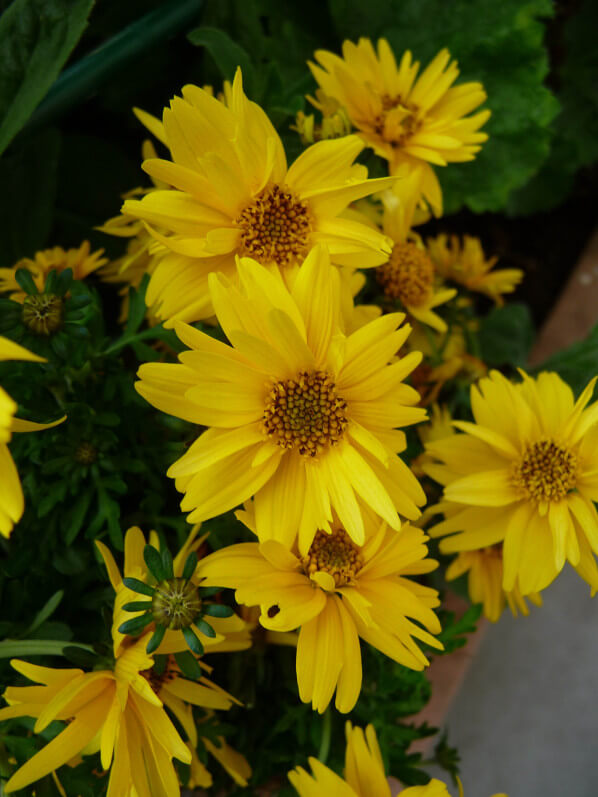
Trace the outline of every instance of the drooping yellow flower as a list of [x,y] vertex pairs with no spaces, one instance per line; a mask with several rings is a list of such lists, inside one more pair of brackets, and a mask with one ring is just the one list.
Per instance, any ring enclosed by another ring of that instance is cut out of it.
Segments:
[[[54,422],[43,424],[16,418],[17,405],[4,389],[0,385],[0,535],[8,538],[14,526],[21,518],[24,510],[24,497],[18,473],[8,447],[13,433],[38,431],[51,428],[63,422],[66,416]],[[45,359],[31,352],[11,340],[0,336],[0,361],[19,360],[35,362],[45,362]]]
[[486,258],[479,239],[465,234],[461,242],[458,236],[442,234],[434,238],[426,238],[426,248],[439,274],[464,286],[469,290],[485,294],[495,301],[498,306],[505,304],[501,294],[512,293],[525,275],[521,269],[503,269],[493,270],[497,257]]
[[432,609],[439,605],[436,591],[412,581],[404,576],[430,572],[438,564],[427,558],[426,537],[421,530],[405,525],[399,535],[372,517],[368,520],[368,538],[363,546],[355,544],[338,521],[333,523],[331,532],[318,531],[306,555],[302,557],[296,548],[289,550],[276,540],[261,538],[259,522],[253,517],[250,522],[261,542],[237,544],[217,551],[201,561],[198,571],[206,586],[222,586],[236,590],[236,600],[244,605],[261,607],[260,623],[267,629],[286,632],[299,628],[296,663],[300,699],[321,713],[326,709],[336,689],[335,707],[342,712],[351,711],[359,696],[362,678],[359,637],[403,665],[416,670],[422,670],[429,662],[418,647],[417,639],[442,650],[442,645],[432,635],[440,632],[440,624]]
[[[116,594],[113,616],[112,633],[115,657],[119,655],[129,638],[118,630],[123,623],[143,614],[143,611],[130,612],[122,608],[126,603],[139,601],[139,595],[125,586],[118,568],[110,550],[100,541],[96,539],[96,545],[103,559],[110,580]],[[208,637],[195,625],[191,626],[207,652],[222,652],[246,649],[251,646],[251,639],[247,625],[236,614],[226,618],[210,617],[210,624],[216,633],[214,637]],[[124,567],[124,576],[148,583],[150,576],[144,557],[145,536],[139,527],[131,527],[125,534]],[[181,576],[187,556],[193,551],[197,551],[207,536],[196,538],[200,526],[195,526],[191,531],[185,544],[178,553],[173,562],[174,574],[177,578]],[[187,649],[186,645],[180,633],[168,629],[155,654],[168,654]],[[159,551],[160,545],[158,534],[152,531],[147,542]]]
[[[304,768],[299,767],[288,773],[289,780],[301,797],[393,797],[390,784],[386,776],[381,752],[374,727],[370,724],[363,730],[346,722],[347,745],[346,750],[344,780],[315,758],[308,758],[312,773],[308,773]],[[450,797],[446,785],[437,779],[432,779],[427,785],[407,788],[400,792],[401,797]],[[459,795],[463,797],[463,791],[459,780]],[[503,793],[493,797],[507,797]]]
[[81,754],[92,754],[100,751],[102,768],[111,769],[107,797],[129,797],[133,794],[178,797],[180,791],[178,778],[172,761],[175,757],[186,764],[191,762],[191,754],[167,715],[161,701],[142,672],[153,666],[153,659],[145,653],[148,634],[135,644],[122,650],[113,669],[85,673],[78,669],[57,669],[42,667],[17,660],[11,662],[16,670],[41,686],[27,687],[9,687],[3,694],[9,705],[0,710],[0,721],[15,717],[28,716],[36,718],[35,732],[40,733],[54,720],[70,721],[62,731],[12,775],[5,787],[6,794],[21,789],[43,777]]
[[74,280],[82,280],[108,262],[103,256],[103,248],[91,253],[89,241],[84,241],[79,248],[64,250],[61,246],[37,252],[33,258],[23,258],[10,268],[0,268],[0,294],[10,292],[10,299],[22,304],[26,296],[17,281],[15,276],[18,269],[23,268],[27,269],[31,274],[38,291],[43,292],[47,275],[53,270],[60,273],[68,268],[72,269]]
[[163,125],[153,123],[153,132],[168,144],[173,161],[154,159],[144,162],[144,169],[152,176],[168,183],[175,190],[153,191],[140,200],[126,200],[123,209],[126,214],[150,223],[152,234],[170,250],[153,273],[146,299],[171,328],[177,320],[192,321],[213,315],[208,288],[208,275],[213,272],[236,276],[235,255],[250,256],[263,265],[278,267],[288,277],[313,246],[321,241],[327,245],[335,264],[369,268],[383,262],[391,249],[383,234],[356,222],[338,217],[350,202],[392,185],[392,178],[368,180],[366,167],[353,163],[364,144],[356,135],[317,143],[307,149],[288,169],[281,140],[262,109],[244,96],[240,70],[234,80],[229,108],[196,86],[185,86],[182,98],[174,98],[164,113]]
[[390,314],[372,321],[345,338],[342,332],[338,271],[330,266],[325,250],[316,247],[304,262],[290,292],[277,271],[270,272],[250,258],[239,262],[240,288],[221,275],[210,275],[210,290],[218,321],[233,346],[228,346],[187,325],[177,324],[177,334],[192,350],[180,355],[181,364],[148,363],[140,367],[136,388],[150,403],[165,412],[209,428],[168,471],[185,495],[181,504],[191,523],[214,517],[255,496],[255,511],[262,534],[291,545],[299,531],[299,548],[305,554],[318,529],[330,529],[333,508],[351,537],[360,545],[366,535],[358,497],[396,529],[401,528],[398,513],[409,519],[417,518],[424,496],[418,482],[396,453],[405,449],[404,433],[394,428],[423,421],[426,411],[412,406],[420,396],[402,381],[421,360],[415,352],[388,365],[411,331],[401,314]]
[[384,206],[383,229],[393,242],[393,247],[388,261],[377,268],[376,275],[385,293],[389,298],[399,302],[414,318],[440,332],[446,332],[447,326],[445,322],[433,309],[447,302],[456,295],[456,289],[448,289],[439,284],[434,266],[418,234],[413,231],[413,225],[425,220],[418,209],[418,197],[414,180],[416,176],[414,172],[407,178],[398,182],[394,189],[386,191],[382,196]]
[[369,38],[361,38],[357,44],[345,40],[342,47],[343,58],[324,49],[314,53],[318,64],[308,63],[313,75],[325,95],[340,102],[363,139],[380,156],[388,160],[390,172],[394,174],[404,170],[417,173],[419,191],[439,216],[442,211],[442,193],[432,165],[444,166],[449,163],[473,160],[488,135],[479,131],[491,114],[486,110],[467,116],[487,98],[481,83],[471,82],[453,86],[459,72],[456,61],[451,62],[448,50],[441,50],[418,78],[419,62],[413,62],[410,50],[403,53],[399,66],[386,39],[379,39],[377,54]]
[[[468,591],[472,603],[482,604],[485,617],[492,622],[498,621],[507,603],[514,617],[519,612],[525,616],[529,615],[529,609],[516,584],[511,592],[505,592],[502,585],[503,581],[503,566],[502,547],[500,544],[481,549],[460,552],[446,570],[446,577],[449,582],[468,572]],[[531,602],[538,606],[542,606],[542,597],[535,592],[528,595]]]
[[443,521],[429,531],[433,536],[456,535],[441,542],[441,550],[448,553],[482,549],[503,542],[503,589],[509,593],[517,585],[522,596],[538,593],[552,582],[568,560],[595,591],[598,587],[598,571],[594,554],[598,553],[598,516],[593,502],[598,499],[598,401],[588,406],[597,379],[592,380],[576,402],[571,390],[556,373],[543,372],[535,379],[523,374],[523,383],[513,384],[494,370],[471,389],[471,402],[475,423],[455,421],[454,425],[464,433],[429,443],[427,449],[439,463],[425,465],[426,472],[444,486],[444,500],[450,508]]

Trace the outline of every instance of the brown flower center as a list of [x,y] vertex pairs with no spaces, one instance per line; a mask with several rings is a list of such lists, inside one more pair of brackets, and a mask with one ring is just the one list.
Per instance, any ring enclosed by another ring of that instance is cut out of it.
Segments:
[[159,695],[161,689],[165,684],[169,683],[179,676],[179,671],[175,661],[174,656],[170,655],[166,658],[164,669],[160,671],[155,667],[139,672],[149,683],[155,694]]
[[346,532],[342,529],[338,529],[330,533],[318,531],[307,554],[302,561],[305,574],[309,576],[317,572],[327,572],[333,577],[336,587],[340,587],[353,581],[356,575],[363,567],[364,561],[359,549],[352,541]]
[[578,460],[576,454],[548,439],[536,442],[528,446],[519,462],[515,464],[511,474],[514,485],[523,491],[528,497],[537,501],[559,501],[575,488],[578,468]]
[[434,266],[426,251],[421,249],[414,243],[409,242],[395,244],[388,262],[376,269],[378,282],[383,286],[385,294],[391,298],[400,300],[403,305],[417,307],[423,304],[429,297],[433,287],[434,277]]
[[311,218],[307,202],[301,200],[286,187],[275,184],[265,188],[240,214],[235,223],[241,228],[240,253],[253,258],[263,264],[276,263],[280,266],[292,265],[308,253],[311,228]]
[[301,455],[314,457],[329,446],[337,443],[342,437],[348,422],[345,412],[347,404],[337,393],[335,385],[330,376],[322,371],[301,371],[295,379],[279,381],[274,383],[267,397],[263,418],[264,431],[275,439],[279,446],[288,449],[297,449]]
[[63,318],[63,301],[61,297],[50,294],[39,294],[35,295],[27,295],[24,300],[23,304],[22,317],[23,323],[33,332],[38,335],[50,336],[62,326]]
[[201,608],[202,603],[196,584],[184,578],[172,578],[161,582],[156,586],[152,600],[152,610],[153,616],[157,623],[161,624],[172,630],[179,630],[192,624]]

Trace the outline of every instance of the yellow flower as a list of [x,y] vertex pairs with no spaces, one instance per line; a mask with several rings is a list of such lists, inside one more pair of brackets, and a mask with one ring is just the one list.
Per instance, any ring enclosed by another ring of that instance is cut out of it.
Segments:
[[[344,780],[315,758],[308,758],[312,775],[299,766],[288,774],[291,783],[301,797],[392,797],[391,788],[386,776],[381,752],[374,727],[370,724],[363,730],[346,722],[347,745],[346,750]],[[450,797],[446,785],[436,779],[432,779],[427,785],[407,788],[400,792],[401,797]],[[459,794],[463,797],[463,791],[459,780]],[[506,795],[497,794],[493,797],[506,797]]]
[[317,242],[326,242],[335,264],[369,268],[384,262],[391,248],[381,232],[339,216],[350,202],[394,184],[393,178],[367,179],[367,168],[353,163],[364,144],[356,135],[317,143],[307,149],[289,168],[280,138],[261,108],[246,98],[239,69],[233,84],[229,108],[196,86],[185,86],[182,98],[174,98],[164,113],[163,126],[153,120],[151,129],[170,149],[172,161],[151,159],[143,164],[148,174],[173,186],[175,190],[153,191],[140,200],[126,200],[123,209],[126,214],[150,223],[153,235],[169,250],[153,273],[147,295],[148,306],[157,304],[157,312],[170,328],[177,320],[192,321],[213,315],[207,283],[210,272],[221,272],[232,278],[236,275],[235,255],[251,256],[263,265],[278,267],[287,278]]
[[232,348],[187,325],[177,324],[178,337],[193,350],[180,354],[181,364],[150,363],[140,366],[137,390],[152,404],[166,413],[209,427],[168,471],[185,495],[181,504],[191,523],[214,517],[255,496],[255,512],[263,535],[291,545],[299,531],[299,549],[305,554],[317,529],[329,529],[334,509],[352,538],[361,545],[365,534],[362,514],[357,496],[396,529],[401,528],[398,512],[409,519],[417,518],[424,496],[418,482],[395,452],[405,450],[405,433],[394,428],[423,421],[426,411],[412,406],[420,396],[402,381],[420,361],[416,352],[387,365],[410,333],[402,314],[390,314],[372,321],[347,337],[342,334],[338,271],[330,266],[326,252],[316,247],[302,265],[290,292],[276,271],[270,272],[249,258],[239,261],[240,289],[222,275],[210,275],[210,291],[218,320]]
[[506,269],[492,270],[498,259],[497,257],[486,258],[479,239],[465,234],[461,242],[458,236],[442,234],[434,238],[426,239],[426,248],[439,274],[464,286],[469,290],[485,294],[495,301],[498,306],[505,304],[501,294],[512,293],[523,278],[523,272],[519,269]]
[[494,370],[471,389],[471,402],[475,423],[455,421],[454,425],[465,433],[427,444],[427,449],[439,463],[424,466],[429,476],[444,485],[444,501],[450,507],[445,520],[429,530],[433,537],[459,533],[440,543],[441,550],[447,553],[481,549],[503,542],[503,589],[509,593],[518,585],[522,597],[539,592],[551,583],[568,560],[595,591],[598,587],[598,571],[594,554],[598,552],[598,516],[593,502],[598,499],[598,401],[588,407],[596,380],[592,380],[576,402],[570,389],[556,373],[543,372],[535,379],[523,374],[523,383],[513,384]]
[[[65,420],[66,415],[54,422],[43,424],[16,418],[17,405],[0,385],[0,535],[8,538],[14,526],[21,518],[24,510],[24,498],[18,473],[8,447],[13,433],[38,431],[54,427]],[[33,353],[16,343],[4,337],[0,337],[0,361],[20,360],[45,363],[45,359]]]
[[[517,585],[508,593],[502,587],[503,575],[502,547],[500,544],[477,550],[460,552],[446,570],[446,577],[449,582],[468,572],[468,591],[472,603],[482,604],[485,617],[493,622],[498,621],[507,602],[513,615],[517,616],[518,610],[522,615],[529,616],[529,609],[525,600],[521,595]],[[537,606],[542,606],[542,597],[536,593],[530,593],[528,597]]]
[[435,308],[456,296],[456,289],[447,289],[437,284],[436,273],[433,263],[418,235],[412,229],[413,224],[425,220],[417,217],[418,211],[418,196],[414,184],[414,173],[406,179],[398,182],[394,189],[386,191],[382,196],[384,206],[383,229],[393,242],[393,247],[388,261],[377,268],[376,276],[388,297],[399,302],[414,318],[440,332],[445,332],[447,328],[445,321],[434,312]]
[[[118,568],[110,550],[100,541],[96,539],[96,545],[103,559],[110,580],[116,594],[113,616],[112,634],[115,657],[119,655],[128,641],[128,637],[117,630],[126,621],[142,615],[144,611],[130,612],[123,609],[124,604],[139,601],[139,595],[125,586]],[[216,633],[215,637],[207,637],[195,624],[191,626],[207,652],[223,652],[246,649],[251,646],[251,638],[246,624],[237,615],[223,618],[210,617],[210,624]],[[125,578],[134,578],[147,583],[150,576],[143,554],[146,543],[145,536],[139,527],[131,527],[125,534],[124,573]],[[181,576],[187,556],[193,551],[197,551],[208,535],[195,539],[200,525],[196,525],[191,531],[185,544],[175,557],[173,564],[175,578]],[[157,649],[156,654],[168,654],[186,650],[186,645],[181,634],[175,631],[167,630],[161,643]],[[152,531],[147,542],[159,551],[160,543],[156,532]]]
[[417,174],[419,191],[439,216],[442,210],[441,189],[431,164],[445,167],[448,163],[473,160],[488,135],[478,131],[491,115],[489,110],[466,116],[487,99],[482,84],[472,82],[453,86],[459,72],[455,61],[451,62],[448,50],[441,50],[418,78],[419,62],[413,62],[410,50],[403,53],[399,66],[386,39],[379,39],[377,54],[369,39],[361,38],[357,44],[345,40],[342,47],[343,57],[321,49],[314,54],[318,64],[309,63],[312,72],[324,94],[340,102],[363,139],[380,156],[388,160],[391,174],[401,171]]
[[108,262],[102,256],[105,250],[101,249],[91,254],[89,241],[84,241],[79,248],[74,248],[67,250],[57,247],[37,252],[33,259],[23,258],[10,268],[0,268],[0,293],[11,292],[9,299],[22,304],[26,295],[22,290],[15,277],[18,268],[25,268],[30,272],[38,291],[43,292],[46,278],[50,271],[55,270],[60,273],[68,268],[72,269],[74,280],[81,280]]
[[102,768],[111,770],[107,797],[129,797],[133,792],[140,795],[161,794],[165,797],[177,797],[180,793],[178,778],[172,762],[173,757],[190,764],[191,754],[164,710],[163,704],[141,672],[152,666],[153,660],[144,652],[149,636],[145,635],[135,644],[121,651],[113,669],[85,673],[78,669],[57,669],[42,667],[17,660],[10,662],[16,670],[41,686],[27,687],[9,687],[3,694],[9,705],[0,710],[0,720],[24,716],[36,717],[35,732],[40,733],[54,720],[69,721],[64,730],[13,774],[4,789],[8,793],[21,789],[67,763],[80,754],[92,754],[100,750]]
[[342,137],[350,134],[352,125],[345,110],[338,101],[327,97],[319,89],[316,93],[317,100],[308,96],[311,103],[321,111],[321,124],[316,124],[313,114],[306,115],[302,110],[296,114],[295,125],[290,128],[298,132],[303,144],[311,144],[319,140]]
[[330,533],[318,531],[306,555],[291,551],[275,540],[261,538],[259,522],[255,526],[260,542],[237,544],[218,551],[201,560],[198,573],[206,585],[236,589],[235,599],[244,605],[261,607],[260,623],[267,629],[288,632],[299,628],[296,663],[300,699],[321,713],[326,709],[336,688],[336,708],[342,712],[351,711],[360,695],[362,677],[359,637],[401,664],[415,670],[422,670],[428,663],[416,640],[441,649],[442,645],[424,628],[437,635],[442,629],[432,608],[439,605],[436,591],[405,578],[409,575],[425,573],[435,569],[437,563],[427,558],[426,537],[421,530],[405,525],[399,535],[371,517],[367,542],[361,546],[355,544],[339,522],[334,522]]

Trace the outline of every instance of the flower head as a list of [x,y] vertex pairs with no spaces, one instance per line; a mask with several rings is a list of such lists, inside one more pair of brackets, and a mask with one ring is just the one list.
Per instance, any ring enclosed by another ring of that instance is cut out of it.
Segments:
[[369,39],[361,38],[357,44],[345,40],[342,47],[343,57],[321,49],[314,54],[317,64],[309,63],[311,70],[323,93],[343,105],[363,140],[379,155],[388,160],[391,173],[396,174],[400,169],[417,175],[419,191],[439,216],[442,208],[441,189],[431,164],[445,167],[446,163],[473,160],[488,135],[478,131],[491,115],[487,110],[466,116],[487,99],[482,84],[473,82],[452,86],[459,74],[456,62],[451,60],[448,50],[442,49],[418,77],[420,62],[413,62],[410,50],[404,53],[398,65],[386,39],[379,39],[377,53]]
[[[261,607],[260,623],[267,629],[286,632],[300,628],[297,646],[297,677],[301,701],[312,703],[314,709],[323,713],[336,690],[335,705],[339,711],[350,712],[359,697],[362,678],[359,636],[402,665],[418,671],[429,663],[417,644],[418,640],[438,649],[443,647],[431,634],[440,633],[440,624],[432,609],[439,604],[436,591],[416,583],[405,576],[432,571],[438,563],[427,559],[426,537],[421,530],[405,525],[399,534],[370,518],[368,540],[357,546],[337,520],[330,532],[318,531],[306,554],[289,550],[277,541],[270,539],[230,546],[207,556],[200,564],[199,573],[207,585],[236,588],[236,600],[244,605]],[[260,523],[255,516],[248,521],[260,536]]]
[[465,286],[469,290],[487,295],[499,306],[504,304],[503,294],[512,293],[523,278],[523,272],[519,269],[493,269],[498,257],[486,258],[479,239],[466,234],[461,241],[458,236],[442,234],[434,238],[427,238],[426,247],[437,271],[441,276]]
[[238,69],[227,106],[196,86],[187,86],[164,112],[163,124],[152,122],[152,130],[169,147],[173,161],[151,159],[143,164],[148,174],[173,186],[174,190],[152,191],[140,200],[126,200],[123,212],[150,224],[153,236],[169,250],[154,271],[146,298],[169,327],[177,320],[192,321],[213,315],[207,278],[213,271],[236,277],[235,256],[249,256],[266,266],[278,267],[288,279],[313,246],[320,242],[326,243],[336,264],[363,267],[374,266],[384,261],[390,247],[381,232],[339,216],[352,201],[392,185],[393,179],[368,180],[366,168],[353,163],[364,144],[355,135],[311,145],[288,169],[281,139],[261,108],[248,100],[243,91],[241,73]]
[[598,553],[598,516],[594,504],[598,497],[598,402],[588,406],[596,379],[591,381],[576,402],[571,390],[556,373],[543,372],[535,379],[523,374],[523,383],[513,384],[494,370],[471,389],[471,401],[475,423],[455,421],[454,425],[464,433],[429,443],[426,450],[438,461],[424,467],[429,476],[444,485],[444,498],[438,508],[449,507],[444,520],[429,530],[432,536],[454,535],[440,543],[443,552],[472,551],[503,543],[503,589],[510,593],[517,585],[522,596],[539,592],[552,582],[568,560],[594,589],[598,589],[598,571],[594,554]]
[[413,406],[420,396],[402,382],[420,360],[417,352],[388,364],[411,331],[398,313],[375,319],[347,337],[343,334],[338,271],[330,266],[326,252],[316,247],[304,262],[290,292],[279,275],[246,258],[239,262],[240,288],[222,275],[210,277],[211,298],[219,321],[232,346],[228,346],[191,327],[177,324],[177,335],[193,349],[180,355],[181,364],[146,364],[140,367],[137,389],[151,404],[170,414],[210,427],[168,471],[185,495],[181,505],[192,523],[217,516],[254,496],[256,514],[264,535],[292,544],[298,531],[300,549],[305,554],[318,529],[329,529],[334,509],[352,538],[360,544],[365,540],[361,504],[368,505],[396,529],[401,526],[397,512],[410,519],[417,518],[425,496],[414,477],[396,453],[405,447],[404,433],[394,428],[424,420],[425,412]]

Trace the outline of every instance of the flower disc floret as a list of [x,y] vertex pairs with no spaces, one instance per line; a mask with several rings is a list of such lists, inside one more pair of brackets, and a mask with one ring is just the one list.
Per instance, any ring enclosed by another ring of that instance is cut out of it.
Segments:
[[524,491],[528,497],[537,501],[560,501],[575,487],[578,467],[578,459],[575,453],[551,440],[541,440],[528,445],[520,461],[515,464],[512,473],[514,485]]
[[311,577],[315,572],[325,572],[332,576],[336,587],[340,587],[353,582],[363,565],[364,560],[359,548],[352,541],[343,529],[336,529],[330,533],[318,531],[306,557],[303,558],[302,563],[305,574]]
[[433,288],[434,278],[434,266],[426,251],[411,242],[395,244],[389,262],[377,268],[377,278],[387,296],[400,300],[405,307],[413,306],[418,307],[425,303],[429,298]]
[[60,329],[63,323],[63,312],[64,302],[62,297],[51,294],[38,294],[36,295],[28,295],[24,297],[22,315],[23,323],[33,332],[37,335],[42,335],[48,337]]
[[155,620],[172,630],[179,630],[191,625],[201,610],[202,602],[196,585],[190,580],[183,578],[172,578],[160,582],[155,588],[152,600],[152,612]]
[[311,372],[301,371],[295,379],[276,381],[267,397],[264,413],[264,430],[269,436],[273,437],[279,446],[286,449],[296,449],[301,455],[313,457],[325,450],[328,446],[337,444],[342,437],[348,423],[346,412],[347,404],[337,393],[335,385],[331,377],[325,372],[316,370]]

